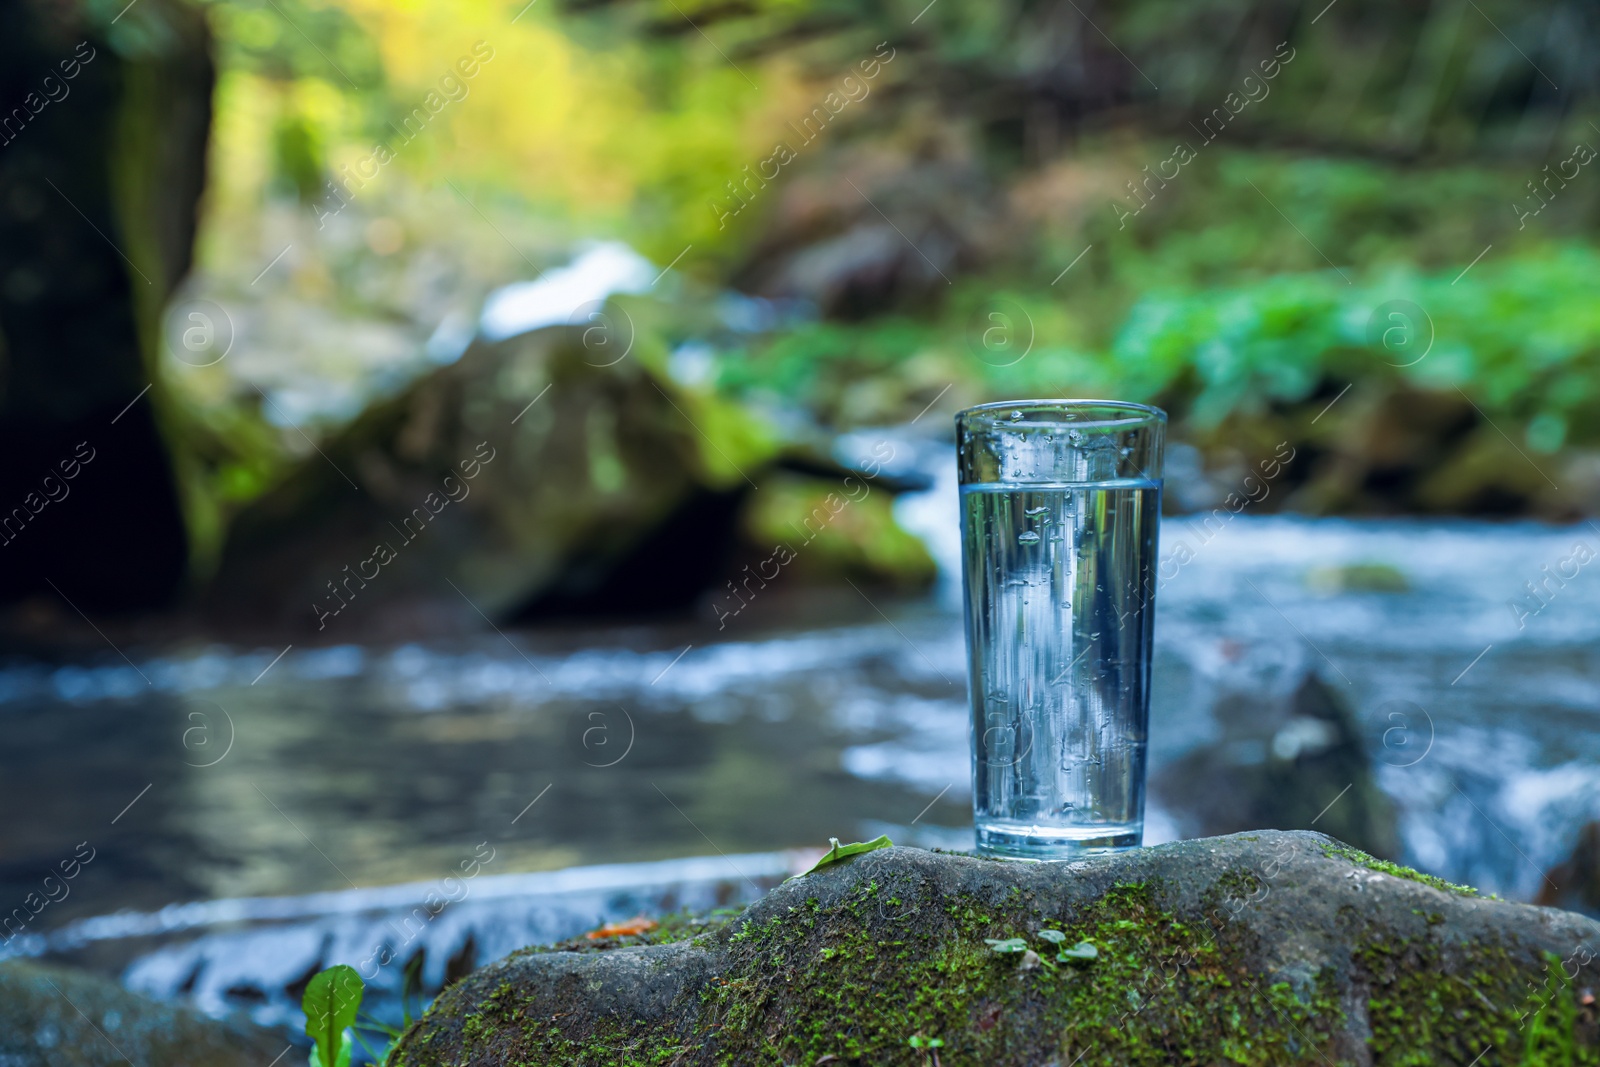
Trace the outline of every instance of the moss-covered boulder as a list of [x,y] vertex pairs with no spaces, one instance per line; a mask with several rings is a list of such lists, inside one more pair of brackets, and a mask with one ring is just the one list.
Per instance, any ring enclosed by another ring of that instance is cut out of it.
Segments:
[[271,628],[336,640],[346,634],[396,638],[427,631],[453,633],[488,619],[510,623],[689,610],[711,589],[732,600],[736,581],[762,588],[781,573],[850,578],[911,590],[933,581],[934,567],[923,546],[893,522],[888,481],[810,459],[798,445],[784,443],[748,409],[674,379],[659,337],[643,329],[624,356],[606,350],[619,342],[581,324],[549,326],[496,342],[479,338],[457,359],[376,403],[318,445],[294,471],[236,516],[208,596],[208,614],[225,629]]
[[154,1067],[265,1067],[288,1048],[289,1043],[280,1034],[237,1021],[219,1022],[188,1010],[164,1005],[127,992],[115,983],[83,973],[13,961],[0,964],[0,1063],[8,1067],[100,1067],[128,1063]]
[[447,991],[408,1032],[392,1062],[403,1067],[515,1064],[931,1065],[1250,1064],[1568,1064],[1600,1062],[1600,1032],[1592,990],[1600,979],[1600,924],[1581,916],[1496,900],[1370,857],[1316,833],[1265,831],[1177,843],[1069,864],[1005,863],[906,848],[877,850],[786,883],[724,927],[680,942],[582,950],[577,945],[523,950],[475,973]]
[[[450,628],[480,621],[476,611],[507,621],[552,599],[594,603],[618,612],[680,606],[708,585],[728,551],[740,502],[778,447],[743,410],[679,385],[664,371],[665,354],[640,345],[624,360],[596,350],[591,328],[555,325],[498,342],[476,340],[463,356],[374,405],[324,442],[284,482],[248,506],[234,521],[209,599],[218,621],[266,622],[322,635]],[[608,586],[608,579],[642,552],[656,562],[638,581]]]

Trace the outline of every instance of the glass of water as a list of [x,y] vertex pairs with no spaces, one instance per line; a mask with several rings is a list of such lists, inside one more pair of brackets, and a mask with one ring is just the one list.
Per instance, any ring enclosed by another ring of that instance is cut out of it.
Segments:
[[1123,402],[1076,400],[1033,400],[981,405],[957,415],[976,837],[980,853],[1048,861],[1137,847],[1142,841],[1152,637],[1165,413],[1155,407]]

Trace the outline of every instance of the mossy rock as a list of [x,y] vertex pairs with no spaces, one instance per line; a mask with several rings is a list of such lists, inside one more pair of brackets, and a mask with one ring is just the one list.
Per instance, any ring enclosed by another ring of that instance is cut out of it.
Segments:
[[752,570],[759,576],[772,574],[777,561],[792,560],[782,568],[784,575],[805,583],[822,584],[842,579],[868,582],[908,593],[929,588],[937,578],[937,565],[922,540],[899,525],[894,515],[892,491],[845,470],[842,477],[824,478],[778,470],[763,481],[762,492],[752,495],[745,512],[745,535],[754,547],[770,549],[772,563],[761,557]]
[[224,628],[266,625],[308,633],[392,637],[482,622],[478,612],[501,621],[554,615],[577,604],[621,614],[683,607],[693,601],[719,572],[736,528],[739,503],[779,448],[743,409],[675,384],[663,369],[664,357],[642,339],[629,358],[605,363],[587,345],[588,330],[556,325],[497,342],[476,340],[461,358],[373,405],[323,443],[293,473],[237,515],[208,598],[211,615]]
[[150,1067],[265,1067],[290,1046],[281,1034],[235,1020],[219,1022],[192,1011],[151,1001],[125,990],[113,982],[83,973],[13,961],[0,964],[0,1063],[7,1067],[98,1067],[129,1063]]
[[1325,595],[1337,595],[1349,593],[1404,593],[1410,591],[1411,586],[1403,571],[1391,564],[1375,561],[1364,561],[1346,564],[1314,566],[1306,574],[1306,584],[1312,591]]
[[[1600,1032],[1591,989],[1599,978],[1600,924],[1581,916],[1486,898],[1354,851],[1318,833],[1265,831],[1176,843],[1068,864],[1006,863],[899,847],[872,852],[784,884],[729,924],[684,940],[589,952],[586,946],[521,950],[450,987],[406,1034],[392,1061],[398,1067],[442,1065],[928,1065],[1165,1064],[1600,1064]],[[1058,957],[1059,948],[1094,945],[1093,959]],[[990,942],[1022,937],[1027,951],[998,951]]]

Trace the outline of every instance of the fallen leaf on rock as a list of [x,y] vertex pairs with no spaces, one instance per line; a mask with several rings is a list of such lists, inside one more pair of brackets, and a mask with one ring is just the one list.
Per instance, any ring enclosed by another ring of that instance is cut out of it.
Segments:
[[586,938],[593,940],[624,936],[635,936],[654,929],[659,925],[656,921],[643,916],[636,917],[616,923],[609,923],[585,934]]
[[804,874],[810,874],[825,866],[855,855],[884,848],[892,847],[893,843],[887,835],[881,835],[871,841],[843,844],[836,838],[830,838],[831,849]]

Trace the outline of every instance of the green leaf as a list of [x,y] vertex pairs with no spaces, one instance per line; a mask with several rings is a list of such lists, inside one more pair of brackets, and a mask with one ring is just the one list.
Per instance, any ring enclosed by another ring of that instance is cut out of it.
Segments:
[[1051,929],[1042,929],[1037,932],[1038,937],[1050,943],[1059,945],[1066,940],[1066,936],[1062,931]]
[[1024,939],[1019,937],[1002,940],[990,939],[984,939],[993,951],[1001,953],[1018,953],[1027,951],[1027,945]]
[[302,1000],[302,1007],[306,1018],[305,1031],[315,1042],[311,1067],[348,1067],[351,1049],[344,1037],[345,1030],[355,1022],[364,991],[364,985],[358,973],[348,965],[338,965],[320,972],[311,978]]
[[1058,953],[1057,960],[1063,962],[1070,960],[1092,960],[1098,958],[1098,949],[1088,941],[1081,941],[1070,948],[1063,949]]
[[883,848],[891,847],[893,843],[887,835],[881,835],[871,841],[846,844],[842,845],[837,838],[829,838],[832,848],[813,867],[804,873],[810,874],[825,866],[855,855]]
[[[349,1067],[353,1047],[348,1043],[344,1043],[340,1048],[334,1067]],[[313,1046],[309,1059],[309,1067],[323,1067],[323,1063],[319,1049]]]

